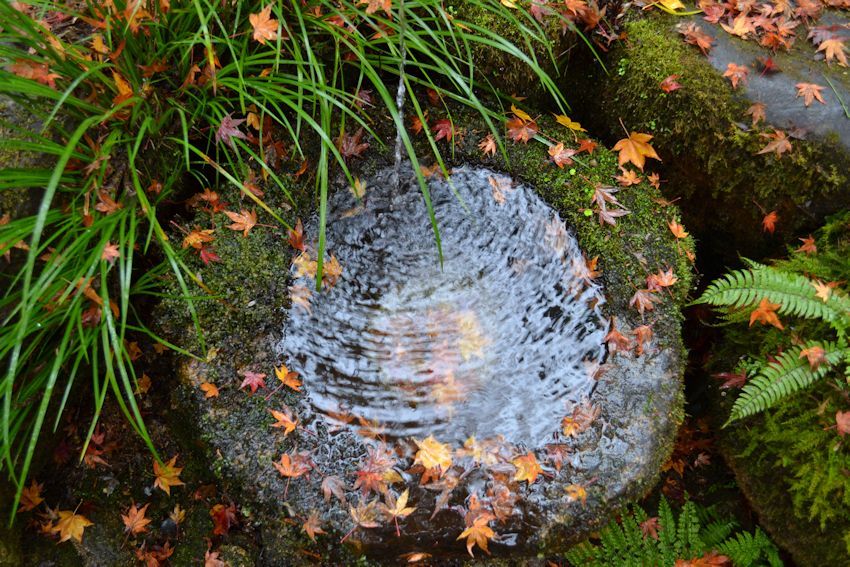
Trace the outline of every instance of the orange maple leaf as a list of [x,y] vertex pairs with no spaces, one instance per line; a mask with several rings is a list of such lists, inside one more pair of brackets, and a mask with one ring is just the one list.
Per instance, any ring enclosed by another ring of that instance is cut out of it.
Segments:
[[798,99],[801,95],[804,99],[804,104],[807,108],[815,99],[822,104],[827,104],[821,93],[826,88],[817,84],[800,82],[801,83],[796,83],[797,92],[796,96]]
[[271,427],[284,429],[284,437],[296,429],[297,423],[297,419],[294,419],[293,415],[287,408],[282,411],[279,411],[271,409],[269,410],[272,415],[277,421],[271,425]]
[[483,514],[476,518],[472,525],[467,527],[457,538],[459,540],[465,538],[467,539],[466,547],[470,556],[474,557],[472,550],[476,545],[489,555],[488,546],[488,541],[494,537],[496,533],[487,525],[492,518],[491,514]]
[[836,59],[839,65],[845,67],[848,65],[844,43],[845,39],[836,37],[832,37],[823,41],[819,46],[817,51],[819,52],[823,51],[825,56],[825,60],[828,64],[834,59]]
[[200,384],[200,388],[204,393],[206,398],[211,398],[218,397],[220,393],[218,388],[215,384],[208,382],[204,382]]
[[75,513],[75,511],[66,510],[62,511],[58,511],[59,518],[55,526],[50,528],[51,533],[60,533],[60,543],[72,539],[82,543],[83,532],[85,528],[94,525],[93,523],[84,516]]
[[739,83],[746,83],[749,70],[747,67],[729,62],[726,70],[722,76],[730,80],[733,90],[737,89]]
[[253,14],[249,14],[249,21],[253,29],[253,39],[264,45],[267,40],[272,41],[278,39],[278,20],[271,18],[271,14],[272,4],[270,4],[258,13]]
[[652,146],[648,142],[654,137],[651,135],[632,131],[627,138],[621,139],[614,145],[613,149],[619,152],[618,163],[621,166],[627,163],[631,162],[642,171],[644,167],[646,158],[651,158],[661,161],[659,157]]
[[290,371],[288,369],[284,364],[279,368],[275,368],[275,376],[281,381],[283,385],[287,386],[296,391],[301,391],[302,382],[298,378],[298,373]]
[[517,482],[527,481],[529,485],[534,483],[539,474],[543,471],[534,454],[529,451],[528,453],[512,460],[512,464],[518,469],[514,478]]
[[243,232],[243,237],[247,237],[252,228],[257,224],[258,220],[256,212],[243,209],[238,213],[228,211],[224,211],[224,213],[233,223],[228,226],[231,230]]
[[770,233],[770,234],[774,234],[776,225],[779,219],[778,211],[772,211],[767,213],[762,220],[763,230]]
[[121,517],[125,527],[124,531],[131,535],[135,535],[146,532],[148,524],[150,524],[152,520],[146,517],[146,511],[149,505],[149,503],[140,508],[137,507],[135,503],[133,503],[128,510],[126,514],[122,514]]
[[782,154],[792,150],[792,145],[785,132],[780,130],[774,130],[774,133],[764,133],[760,135],[763,137],[772,140],[763,148],[757,152],[757,155],[770,153],[772,152],[776,154],[777,158],[781,158]]
[[774,304],[763,298],[757,307],[751,314],[749,325],[751,326],[758,321],[765,325],[769,324],[781,330],[785,329],[784,328],[777,315],[776,311],[780,306],[780,304]]

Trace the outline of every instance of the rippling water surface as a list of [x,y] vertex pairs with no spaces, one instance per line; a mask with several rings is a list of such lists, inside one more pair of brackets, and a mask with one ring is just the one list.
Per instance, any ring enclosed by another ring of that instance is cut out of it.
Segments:
[[[337,191],[331,200],[327,245],[344,270],[336,286],[312,297],[309,309],[293,306],[282,347],[291,370],[300,372],[314,408],[334,422],[364,421],[390,439],[434,435],[443,442],[503,435],[509,441],[534,445],[546,442],[572,404],[588,398],[594,385],[593,375],[604,356],[603,338],[606,326],[597,306],[602,302],[602,291],[588,280],[584,260],[575,240],[555,213],[527,187],[512,184],[509,178],[485,169],[460,168],[451,177],[453,188],[444,180],[431,178],[430,189],[442,239],[444,262],[441,268],[421,192],[408,170],[408,184],[393,192],[389,170],[365,180],[366,196],[360,203],[348,191]],[[315,226],[305,232],[315,236]]]

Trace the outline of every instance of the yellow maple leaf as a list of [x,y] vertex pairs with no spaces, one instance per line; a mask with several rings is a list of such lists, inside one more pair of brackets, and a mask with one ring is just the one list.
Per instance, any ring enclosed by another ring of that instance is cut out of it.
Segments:
[[439,466],[444,471],[451,467],[452,463],[451,451],[447,445],[439,442],[435,439],[433,435],[429,435],[424,441],[415,441],[419,448],[415,456],[415,464],[421,464],[427,469],[435,468]]
[[532,117],[522,110],[518,108],[512,104],[511,106],[511,110],[515,115],[523,120],[530,122],[533,121]]
[[153,464],[155,479],[154,486],[159,488],[170,495],[170,488],[174,486],[180,486],[185,484],[179,478],[183,468],[174,466],[179,455],[175,455],[167,463],[160,465],[155,459]]
[[56,525],[51,528],[51,533],[60,533],[60,543],[73,539],[81,543],[84,529],[95,524],[84,516],[69,510],[63,511],[58,511],[59,519]]
[[475,519],[473,525],[469,526],[458,536],[458,540],[465,538],[467,539],[467,549],[469,554],[474,557],[472,550],[475,544],[484,551],[489,554],[488,547],[488,540],[494,538],[495,532],[487,525],[492,518],[489,514],[485,514]]
[[574,121],[565,115],[559,115],[555,114],[554,116],[557,122],[567,128],[574,131],[586,132],[586,129],[582,127],[580,123]]
[[531,451],[526,454],[512,460],[512,464],[518,469],[514,479],[519,482],[526,481],[530,484],[534,483],[537,477],[542,471],[542,470],[535,456]]

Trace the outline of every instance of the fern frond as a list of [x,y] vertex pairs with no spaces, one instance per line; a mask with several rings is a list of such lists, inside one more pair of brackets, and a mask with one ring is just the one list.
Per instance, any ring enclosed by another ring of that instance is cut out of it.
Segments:
[[850,300],[833,292],[825,302],[817,296],[813,281],[803,276],[769,267],[760,267],[752,269],[733,271],[711,283],[699,299],[694,303],[728,307],[734,309],[757,305],[763,299],[779,305],[778,312],[787,315],[811,319],[819,318],[832,324],[842,330],[848,328],[848,318],[847,314],[850,310]]
[[[848,349],[833,343],[806,342],[806,344],[793,347],[778,356],[775,360],[764,365],[756,376],[747,382],[734,404],[727,424],[739,419],[759,413],[774,405],[779,401],[806,387],[825,376],[832,366],[842,361],[848,353]],[[805,357],[799,358],[802,349],[818,346],[824,349],[825,362],[813,370]]]

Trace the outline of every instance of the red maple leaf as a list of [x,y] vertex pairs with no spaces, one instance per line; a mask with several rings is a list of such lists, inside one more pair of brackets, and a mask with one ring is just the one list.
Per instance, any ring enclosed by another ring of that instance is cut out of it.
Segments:
[[337,140],[337,146],[341,154],[344,158],[355,157],[360,157],[364,151],[370,147],[370,143],[361,141],[365,130],[361,127],[352,135],[348,135],[343,132]]
[[234,119],[229,112],[225,117],[223,117],[220,125],[215,135],[216,142],[224,142],[232,148],[233,144],[232,139],[235,138],[246,139],[246,135],[239,130],[238,126],[243,123],[246,119]]
[[451,121],[447,119],[443,119],[436,121],[432,127],[432,130],[435,134],[435,140],[438,141],[444,138],[448,141],[451,141],[455,133],[453,125]]
[[247,371],[242,372],[244,379],[239,389],[249,387],[252,395],[258,390],[256,389],[265,387],[265,382],[264,380],[268,374],[260,373],[245,370]]

